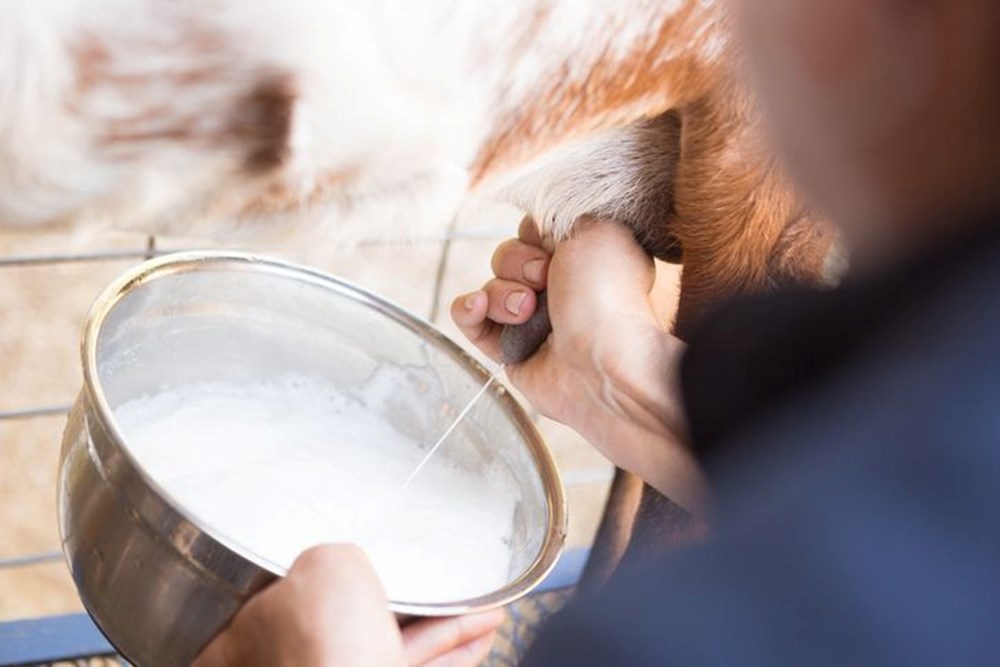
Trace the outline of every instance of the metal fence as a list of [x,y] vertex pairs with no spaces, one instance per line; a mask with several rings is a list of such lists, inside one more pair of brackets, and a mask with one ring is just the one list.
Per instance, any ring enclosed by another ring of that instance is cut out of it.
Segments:
[[[0,623],[0,665],[85,665],[90,666],[125,665],[85,614],[69,614],[37,619]],[[0,270],[16,267],[45,266],[74,263],[94,263],[127,260],[143,261],[164,253],[158,250],[155,236],[148,236],[143,247],[131,250],[98,251],[83,253],[16,255],[0,256]],[[57,416],[68,413],[70,406],[53,399],[37,405],[15,406],[0,406],[0,423]],[[0,558],[0,570],[15,570],[63,560],[62,552],[56,549]]]
[[[8,665],[126,665],[85,614],[70,614],[27,620],[0,622],[0,667]],[[49,267],[64,264],[83,264],[133,260],[137,262],[179,251],[179,248],[161,249],[155,236],[148,236],[142,244],[133,249],[117,250],[97,250],[79,253],[49,253],[0,256],[0,271],[16,267]],[[453,226],[444,237],[416,240],[412,243],[435,243],[441,246],[440,258],[431,288],[434,292],[428,319],[433,320],[442,308],[442,284],[453,242],[463,240],[498,240],[510,234],[510,227],[492,227],[458,231]],[[546,607],[544,594],[571,586],[579,576],[587,556],[587,550],[577,549],[564,555],[557,569],[541,587],[542,596],[526,602],[533,616]],[[60,396],[36,404],[19,406],[0,406],[0,423],[45,418],[66,414],[71,406],[60,401]],[[0,570],[15,570],[63,560],[57,544],[52,549],[0,558]],[[507,631],[506,640],[514,655],[523,651],[527,631],[520,620],[519,612],[511,615],[516,621]],[[492,664],[514,664],[500,655]],[[593,482],[585,473],[580,479],[582,483]],[[361,242],[362,246],[380,242]],[[0,537],[4,532],[4,526],[0,525]]]

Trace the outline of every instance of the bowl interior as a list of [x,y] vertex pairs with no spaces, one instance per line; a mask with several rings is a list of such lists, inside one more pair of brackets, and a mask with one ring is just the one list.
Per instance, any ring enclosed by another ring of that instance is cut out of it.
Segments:
[[[111,412],[134,398],[207,382],[246,385],[291,376],[316,378],[364,401],[366,407],[397,432],[427,447],[440,435],[489,375],[452,343],[424,323],[368,293],[325,276],[282,264],[229,256],[168,262],[124,288],[104,317],[96,341],[96,380]],[[515,497],[506,586],[523,579],[555,536],[561,540],[562,526],[553,526],[561,517],[561,488],[547,452],[521,409],[502,388],[494,387],[482,397],[439,452],[453,464]],[[265,556],[243,547],[227,526],[209,525],[183,507],[177,508],[198,526],[256,564],[281,574],[281,568]],[[440,553],[441,560],[462,559],[462,554]]]

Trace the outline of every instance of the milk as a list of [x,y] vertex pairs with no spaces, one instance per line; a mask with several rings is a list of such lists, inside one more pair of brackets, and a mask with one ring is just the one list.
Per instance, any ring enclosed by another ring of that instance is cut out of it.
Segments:
[[410,602],[453,602],[492,592],[512,579],[510,548],[515,500],[514,485],[502,475],[476,476],[458,467],[447,456],[448,443],[403,491],[401,485],[425,452],[358,401],[318,378],[288,377],[271,382],[242,385],[207,383],[176,388],[130,400],[114,410],[116,421],[134,458],[163,490],[199,523],[223,539],[286,570],[305,548],[321,543],[352,542],[361,545],[375,566],[391,600]]

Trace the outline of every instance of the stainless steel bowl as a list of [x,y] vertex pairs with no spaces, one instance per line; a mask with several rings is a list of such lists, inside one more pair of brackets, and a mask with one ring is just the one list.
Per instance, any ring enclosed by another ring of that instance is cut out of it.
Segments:
[[[396,429],[424,442],[432,441],[489,376],[486,370],[433,327],[376,296],[324,274],[280,262],[234,253],[184,253],[150,261],[119,279],[97,299],[86,322],[82,344],[84,385],[69,418],[62,447],[59,484],[59,520],[63,547],[80,596],[95,622],[124,656],[137,665],[186,665],[231,618],[242,602],[284,572],[187,514],[138,466],[125,445],[114,419],[114,408],[133,397],[199,381],[248,382],[290,372],[316,373],[345,388],[361,383],[379,368],[393,367],[403,379],[378,408]],[[437,604],[391,601],[390,608],[401,615],[447,615],[469,613],[505,604],[530,591],[554,566],[565,538],[566,512],[563,488],[549,451],[521,407],[499,386],[482,398],[455,434],[450,450],[465,457],[462,464],[476,471],[500,464],[517,480],[518,493],[509,583],[482,597]]]

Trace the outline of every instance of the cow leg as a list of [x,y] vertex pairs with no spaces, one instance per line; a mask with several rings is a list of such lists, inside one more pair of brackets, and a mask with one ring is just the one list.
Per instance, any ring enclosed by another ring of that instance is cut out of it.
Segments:
[[602,587],[617,566],[628,546],[644,485],[638,477],[620,468],[616,468],[599,526],[593,542],[587,562],[579,583],[579,591],[588,592]]

